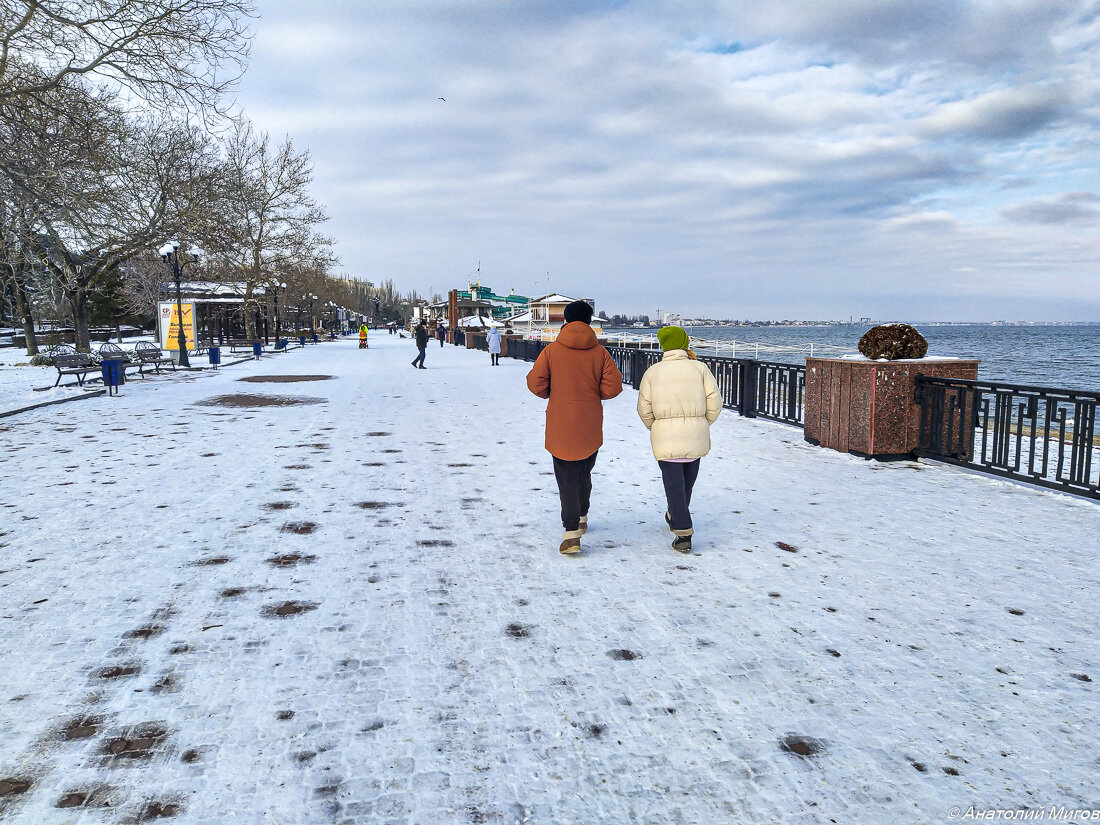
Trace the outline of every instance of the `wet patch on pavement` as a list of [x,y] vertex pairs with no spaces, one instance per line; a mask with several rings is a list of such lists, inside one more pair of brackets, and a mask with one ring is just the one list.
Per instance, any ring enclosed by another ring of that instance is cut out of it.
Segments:
[[95,735],[104,722],[103,717],[99,716],[83,716],[71,720],[62,730],[61,734],[63,739],[68,740],[75,740],[89,738]]
[[129,631],[123,635],[125,639],[136,639],[145,640],[156,637],[162,634],[165,629],[162,625],[151,624]]
[[289,522],[280,527],[280,532],[297,534],[302,535],[307,535],[312,533],[316,530],[318,525],[313,522]]
[[100,679],[114,679],[139,674],[141,670],[139,663],[126,663],[124,664],[107,666],[98,670],[95,675]]
[[160,722],[150,722],[136,726],[119,736],[109,738],[103,747],[101,752],[117,761],[127,760],[132,761],[147,759],[159,751],[160,747],[169,735],[167,728]]
[[643,658],[641,654],[635,652],[627,649],[614,649],[607,651],[607,655],[614,660],[621,661],[631,661]]
[[315,603],[307,602],[301,602],[292,600],[276,605],[269,605],[264,607],[260,613],[267,618],[283,618],[314,610],[319,606]]
[[217,396],[195,403],[196,406],[252,407],[269,407],[274,406],[283,407],[287,406],[310,405],[326,403],[327,399],[312,397],[269,395],[243,394],[232,394],[228,395]]
[[280,556],[270,557],[265,562],[276,567],[292,567],[298,564],[310,564],[314,562],[317,556],[312,555],[302,555],[294,553]]
[[819,740],[811,737],[795,734],[789,734],[780,740],[780,750],[805,758],[812,757],[824,752],[826,746]]
[[330,375],[259,375],[239,378],[237,381],[251,383],[286,383],[309,382],[329,380],[334,377]]
[[149,822],[157,819],[173,817],[177,815],[181,810],[181,806],[176,802],[149,801],[142,810],[137,819],[139,823]]

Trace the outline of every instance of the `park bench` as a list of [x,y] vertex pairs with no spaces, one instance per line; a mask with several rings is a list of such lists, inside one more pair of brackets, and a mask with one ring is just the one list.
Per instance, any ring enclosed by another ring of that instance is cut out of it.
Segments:
[[140,342],[135,345],[134,354],[138,360],[139,366],[139,373],[144,377],[143,370],[146,365],[154,366],[155,371],[160,374],[160,364],[169,364],[175,372],[176,366],[175,361],[159,347],[149,342]]
[[98,354],[100,361],[109,360],[120,361],[120,369],[124,376],[126,368],[138,368],[141,375],[144,379],[141,362],[115,343],[109,342],[103,344],[99,347]]
[[63,375],[77,375],[77,385],[83,386],[86,375],[90,372],[94,372],[98,369],[89,353],[74,353],[68,354],[56,354],[52,355],[54,365],[58,372],[58,376],[54,386],[58,386]]

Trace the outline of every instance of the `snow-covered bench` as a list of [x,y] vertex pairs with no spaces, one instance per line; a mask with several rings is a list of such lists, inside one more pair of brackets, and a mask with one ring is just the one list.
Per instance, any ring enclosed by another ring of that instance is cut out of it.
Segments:
[[56,354],[52,356],[53,363],[58,373],[57,379],[54,386],[57,387],[62,377],[66,375],[77,375],[77,385],[83,386],[86,375],[90,372],[95,372],[97,368],[90,354],[86,353],[72,353],[70,354]]
[[174,372],[176,368],[175,361],[160,348],[149,342],[140,342],[135,345],[134,354],[138,360],[139,364],[139,373],[143,375],[144,366],[149,365],[153,366],[156,372],[159,374],[161,364],[171,365]]
[[120,361],[120,368],[123,373],[129,368],[139,368],[139,374],[144,375],[141,371],[142,363],[129,353],[116,344],[108,341],[100,346],[98,352],[98,356],[101,361],[106,360]]

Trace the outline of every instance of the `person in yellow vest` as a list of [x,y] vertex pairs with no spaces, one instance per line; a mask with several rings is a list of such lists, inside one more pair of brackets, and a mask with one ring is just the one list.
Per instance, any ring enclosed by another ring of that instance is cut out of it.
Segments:
[[365,323],[360,326],[359,333],[359,348],[364,349],[368,348],[368,328]]

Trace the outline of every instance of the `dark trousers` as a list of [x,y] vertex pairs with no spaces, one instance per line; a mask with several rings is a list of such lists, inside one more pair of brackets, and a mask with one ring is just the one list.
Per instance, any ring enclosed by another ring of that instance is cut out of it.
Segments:
[[412,361],[413,365],[417,365],[417,362],[419,362],[419,366],[424,366],[424,362],[426,355],[426,347],[418,347],[418,356]]
[[583,460],[571,461],[553,457],[554,470],[559,492],[563,528],[567,531],[579,529],[580,517],[588,514],[592,486],[591,475],[598,451]]
[[498,365],[500,356],[499,354],[491,354],[491,365]]
[[674,530],[693,530],[689,507],[693,488],[699,473],[700,458],[688,463],[659,461],[671,523],[670,527]]

